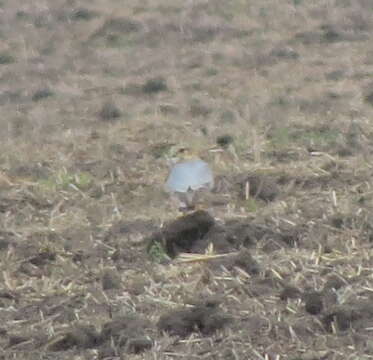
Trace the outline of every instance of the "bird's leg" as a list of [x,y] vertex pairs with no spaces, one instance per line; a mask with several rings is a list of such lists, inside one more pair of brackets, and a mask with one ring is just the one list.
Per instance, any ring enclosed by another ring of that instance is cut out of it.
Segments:
[[186,207],[189,209],[194,209],[195,205],[195,191],[190,188],[192,187],[188,187],[188,189],[185,194],[185,199]]
[[193,198],[194,196],[193,191],[188,191],[190,192],[178,192],[171,194],[171,200],[175,207],[177,207],[180,212],[185,213],[194,209],[194,202]]

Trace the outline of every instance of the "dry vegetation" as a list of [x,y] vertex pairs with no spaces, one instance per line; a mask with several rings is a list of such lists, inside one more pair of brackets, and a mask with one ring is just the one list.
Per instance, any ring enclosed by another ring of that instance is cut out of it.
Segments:
[[[1,0],[0,10],[0,141],[0,337],[1,359],[283,359],[296,360],[373,359],[373,192],[372,188],[373,112],[373,2],[369,0],[270,0],[266,1],[168,0],[52,0],[19,1]],[[208,212],[198,211],[181,219],[161,189],[167,173],[167,159],[174,146],[194,147],[208,159],[217,175],[219,187],[207,206]],[[220,144],[224,151],[209,151]]]

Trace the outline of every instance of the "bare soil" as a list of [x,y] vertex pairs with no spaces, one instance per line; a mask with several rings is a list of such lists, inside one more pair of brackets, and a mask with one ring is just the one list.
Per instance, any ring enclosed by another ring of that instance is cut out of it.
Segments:
[[[84,0],[23,1],[1,0],[0,11],[0,359],[189,359],[332,360],[373,358],[373,203],[372,188],[373,162],[373,2],[369,0],[284,0],[280,1]],[[180,214],[163,188],[169,169],[168,165],[176,150],[187,147],[209,162],[217,178],[214,190],[190,213]]]

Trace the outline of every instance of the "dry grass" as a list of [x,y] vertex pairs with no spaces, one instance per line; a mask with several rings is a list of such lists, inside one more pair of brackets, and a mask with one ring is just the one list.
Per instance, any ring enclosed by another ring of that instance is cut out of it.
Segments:
[[[372,139],[373,7],[370,0],[258,1],[161,0],[120,2],[114,1],[39,1],[21,4],[8,0],[0,1],[0,77],[0,154],[0,342],[4,359],[76,358],[191,359],[373,359],[371,335],[373,327],[372,229]],[[229,246],[222,251],[221,243],[162,265],[153,263],[146,252],[148,235],[179,215],[162,190],[167,171],[168,152],[175,146],[191,146],[211,164],[222,183],[221,193],[229,200],[223,205],[209,205],[215,220],[231,236]],[[203,309],[204,326],[187,334],[173,334],[155,326],[165,313],[183,306],[187,309]],[[213,312],[207,299],[219,297],[219,312],[230,319],[226,323]],[[224,151],[216,150],[216,138],[228,135],[234,140]],[[242,258],[242,249],[247,247],[259,269],[256,273]],[[217,328],[208,323],[210,314]]]

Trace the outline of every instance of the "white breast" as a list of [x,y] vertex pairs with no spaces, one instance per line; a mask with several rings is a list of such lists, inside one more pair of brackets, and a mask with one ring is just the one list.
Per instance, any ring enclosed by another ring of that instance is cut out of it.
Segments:
[[191,160],[180,162],[173,166],[170,173],[165,185],[167,191],[172,192],[187,192],[189,189],[194,190],[198,190],[202,188],[206,188],[211,189],[214,184],[213,174],[208,164],[202,160],[198,159],[196,160]]

